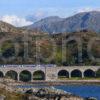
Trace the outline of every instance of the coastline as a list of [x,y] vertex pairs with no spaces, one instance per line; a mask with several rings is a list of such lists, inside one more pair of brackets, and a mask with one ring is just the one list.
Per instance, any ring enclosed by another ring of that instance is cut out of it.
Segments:
[[39,81],[29,82],[25,83],[27,82],[11,82],[7,84],[14,86],[17,85],[26,85],[39,86],[52,86],[65,85],[100,85],[100,80],[67,80],[65,81],[62,80],[58,81]]
[[[34,93],[41,90],[41,89],[45,90],[45,89],[49,90],[48,89],[50,90],[46,92],[46,93],[50,92],[49,94],[45,94],[46,97],[45,98],[49,95],[51,95],[52,93],[52,92],[49,91],[53,91],[54,91],[53,87],[54,88],[53,86],[62,86],[67,85],[65,86],[70,85],[99,85],[100,87],[100,80],[65,80],[67,81],[61,80],[63,81],[59,80],[57,81],[41,81],[25,82],[10,81],[6,81],[5,83],[5,80],[3,84],[3,81],[0,86],[1,87],[2,87],[4,91],[4,88],[6,92],[6,89],[9,93],[10,92],[14,94],[14,96],[18,94],[19,94],[19,95],[18,97],[19,99],[19,96],[23,97],[22,96],[24,97],[23,98],[28,95],[25,94],[25,92],[29,91],[33,91],[31,92]],[[72,100],[76,99],[79,100],[85,100],[82,98],[86,98],[81,96],[81,95],[72,94],[74,93],[70,92],[71,93],[70,95],[68,94],[64,95],[64,94],[61,95],[60,89],[59,91],[57,90],[56,89],[52,96],[55,97],[59,96],[58,93],[60,93],[60,95],[62,98],[66,98],[66,96],[70,98],[72,98]],[[38,97],[36,100],[43,100],[37,96],[35,95],[30,94],[29,98],[33,98]],[[24,94],[22,95],[20,93]],[[54,96],[54,93],[56,94]],[[12,96],[12,95],[13,94],[9,95]],[[68,91],[67,93],[69,93]],[[4,95],[5,97],[5,94]]]
[[[10,97],[10,100],[47,100],[49,98],[51,100],[59,99],[59,100],[61,99],[62,100],[66,99],[75,100],[73,99],[78,100],[84,100],[84,98],[78,95],[76,95],[72,93],[63,91],[63,90],[51,88],[45,88],[47,87],[43,88],[38,88],[40,87],[36,88],[32,88],[32,86],[29,90],[29,88],[24,89],[26,88],[22,89],[24,88],[17,88],[13,86],[10,86],[7,82],[6,84],[0,83],[0,95],[1,95],[0,97],[4,99],[3,100],[5,99],[9,100]],[[27,85],[29,85],[28,82]],[[40,93],[42,92],[43,94]]]

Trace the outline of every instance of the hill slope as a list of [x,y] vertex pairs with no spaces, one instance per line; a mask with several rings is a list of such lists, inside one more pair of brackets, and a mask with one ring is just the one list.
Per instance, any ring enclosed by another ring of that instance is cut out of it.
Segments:
[[42,32],[41,32],[35,29],[31,30],[29,30],[26,28],[19,27],[15,27],[12,25],[2,21],[0,21],[0,32],[8,33],[13,34],[25,34],[23,33],[36,35],[41,34],[47,34]]
[[99,28],[100,24],[100,12],[94,11],[90,12],[86,12],[80,13],[68,18],[51,17],[45,18],[31,25],[26,27],[28,29],[32,29],[30,30],[36,29],[44,32],[53,33],[60,33],[69,32],[73,32],[85,29],[88,30],[94,31],[98,33],[99,31],[100,33],[100,26]]

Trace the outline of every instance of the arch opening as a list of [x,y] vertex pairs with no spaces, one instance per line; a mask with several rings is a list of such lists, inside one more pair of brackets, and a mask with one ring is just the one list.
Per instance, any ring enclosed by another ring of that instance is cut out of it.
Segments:
[[82,72],[80,70],[76,69],[77,70],[73,70],[71,73],[71,77],[81,77],[82,79]]
[[69,78],[69,72],[65,70],[60,70],[58,73],[58,78],[62,79],[63,78]]
[[31,76],[32,78],[31,74],[32,73],[26,70],[25,70],[21,72],[19,76],[20,81],[27,82],[31,81]]
[[40,71],[35,71],[33,74],[33,80],[45,80],[45,73],[44,72],[39,70]]
[[99,68],[96,72],[96,77],[99,78],[100,78],[100,70]]
[[84,77],[89,77],[90,78],[95,77],[95,72],[93,70],[89,69],[84,72]]
[[0,78],[3,78],[4,76],[3,72],[1,70],[0,72]]
[[6,79],[7,78],[10,78],[14,80],[17,80],[18,75],[16,71],[11,70],[9,71],[5,74]]

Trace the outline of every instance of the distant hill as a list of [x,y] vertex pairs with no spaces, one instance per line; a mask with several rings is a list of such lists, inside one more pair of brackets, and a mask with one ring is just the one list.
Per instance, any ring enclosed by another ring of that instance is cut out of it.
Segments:
[[26,28],[30,30],[36,29],[37,30],[49,33],[50,33],[54,32],[52,31],[55,30],[55,27],[52,25],[58,22],[63,20],[64,19],[57,16],[50,16],[52,17],[48,17],[44,19],[39,20],[41,21],[36,22],[32,25],[25,27]]
[[79,13],[73,16],[66,18],[60,18],[56,16],[48,17],[43,19],[39,21],[34,23],[34,24],[31,25],[26,27],[28,29],[32,30],[34,29],[39,30],[43,32],[54,33],[60,33],[69,32],[73,32],[83,30],[89,30],[97,32],[97,33],[100,32],[100,12],[98,11],[94,11],[90,12],[87,12]]
[[0,22],[0,32],[10,33],[13,34],[17,34],[15,33],[19,34],[23,34],[24,33],[36,35],[42,34],[46,34],[43,32],[41,32],[35,29],[31,30],[26,29],[28,28],[16,27],[14,26],[5,22],[1,21]]
[[7,23],[0,21],[0,32],[16,32],[17,30],[17,28]]

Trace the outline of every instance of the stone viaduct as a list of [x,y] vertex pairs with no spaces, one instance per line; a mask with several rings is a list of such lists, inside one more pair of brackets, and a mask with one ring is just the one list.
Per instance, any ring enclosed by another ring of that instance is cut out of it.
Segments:
[[[15,79],[19,81],[23,81],[22,78],[21,73],[25,73],[23,74],[26,75],[24,74],[29,75],[29,79],[26,81],[35,81],[37,73],[38,74],[39,74],[41,78],[41,80],[51,81],[58,80],[62,77],[64,78],[79,77],[83,78],[86,77],[95,77],[96,75],[96,73],[99,69],[100,71],[100,66],[58,66],[60,67],[55,66],[55,65],[51,67],[49,66],[43,66],[35,65],[37,66],[29,65],[4,65],[0,66],[0,76],[1,78],[7,76],[7,75],[11,77],[15,76],[17,78]],[[13,76],[10,75],[12,72]]]

